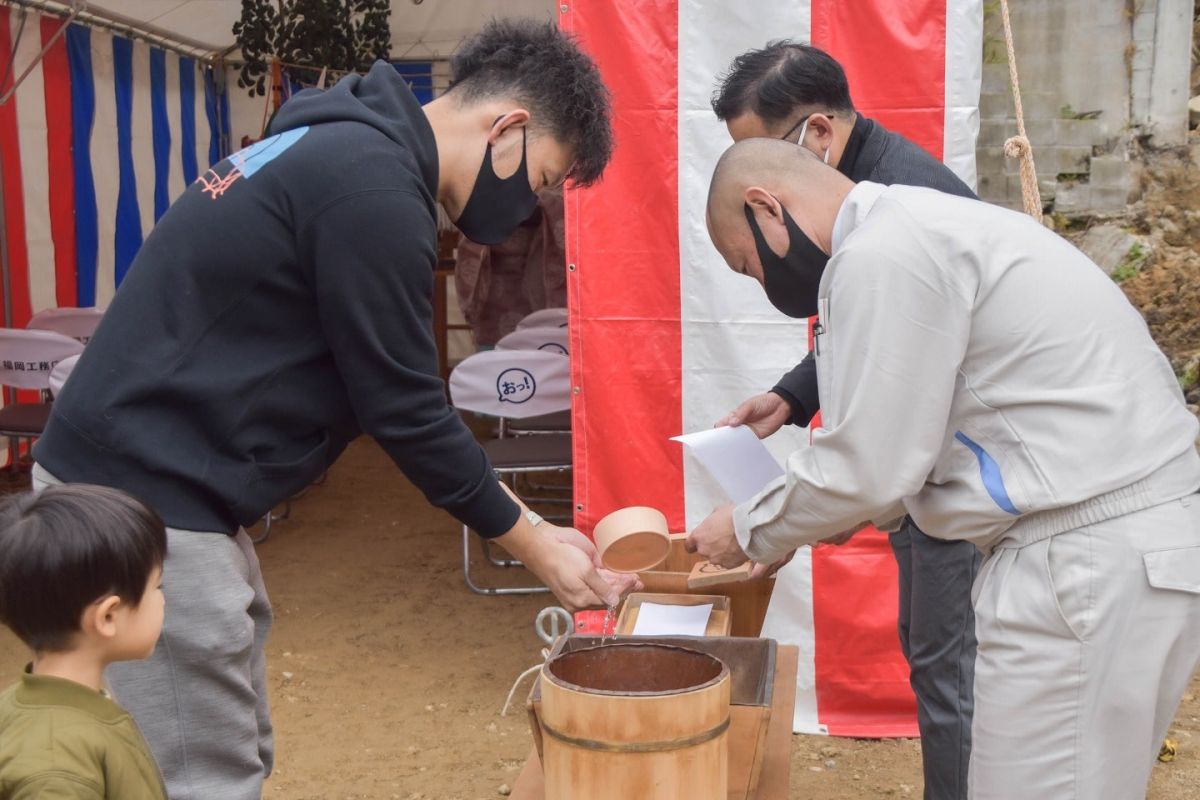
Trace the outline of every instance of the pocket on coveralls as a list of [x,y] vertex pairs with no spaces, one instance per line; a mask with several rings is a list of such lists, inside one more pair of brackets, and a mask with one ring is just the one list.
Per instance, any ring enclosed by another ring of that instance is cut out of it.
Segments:
[[1094,567],[1090,532],[1084,528],[1050,537],[1045,543],[1045,572],[1060,621],[1079,642],[1085,642],[1090,634],[1093,620]]
[[1146,553],[1143,556],[1148,581],[1152,587],[1159,589],[1177,591],[1193,594],[1200,594],[1200,546],[1160,550]]

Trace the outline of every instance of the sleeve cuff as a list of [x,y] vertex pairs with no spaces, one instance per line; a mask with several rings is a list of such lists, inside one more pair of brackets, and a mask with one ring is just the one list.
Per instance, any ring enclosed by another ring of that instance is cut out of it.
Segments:
[[481,484],[477,491],[464,501],[444,508],[452,515],[485,539],[495,538],[504,534],[513,528],[520,515],[520,508],[501,488],[499,482],[489,476]]
[[786,424],[798,424],[798,419],[804,416],[802,405],[796,397],[787,389],[778,385],[768,391],[776,394],[783,399],[788,405],[790,409],[790,414]]
[[788,547],[782,551],[777,552],[771,548],[763,535],[755,536],[753,530],[753,523],[750,517],[752,500],[735,507],[733,514],[734,532],[739,545],[751,561],[758,564],[770,564],[784,557],[793,547]]

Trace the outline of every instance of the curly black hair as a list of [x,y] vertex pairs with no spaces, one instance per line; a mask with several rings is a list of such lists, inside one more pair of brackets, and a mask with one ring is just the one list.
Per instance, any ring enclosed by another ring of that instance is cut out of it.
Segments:
[[770,126],[790,121],[797,108],[815,108],[827,112],[854,112],[845,71],[836,60],[820,49],[788,40],[771,41],[765,48],[748,51],[736,57],[727,71],[721,78],[712,99],[712,107],[718,118],[724,122],[752,111]]
[[532,126],[543,128],[573,151],[576,159],[568,177],[577,185],[586,186],[598,181],[612,156],[614,140],[611,122],[611,98],[595,63],[580,48],[574,37],[562,32],[552,23],[526,19],[493,19],[478,33],[465,42],[451,60],[451,92],[462,92],[465,101],[509,93],[529,108]]

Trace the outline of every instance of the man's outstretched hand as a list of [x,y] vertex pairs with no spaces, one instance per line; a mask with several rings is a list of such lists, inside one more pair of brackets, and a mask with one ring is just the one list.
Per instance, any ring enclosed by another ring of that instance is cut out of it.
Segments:
[[558,546],[565,545],[584,554],[590,563],[590,568],[585,568],[581,560],[564,548],[559,554],[571,566],[565,569],[553,583],[547,580],[549,586],[565,607],[573,612],[579,609],[604,605],[616,606],[619,600],[631,592],[641,590],[644,586],[636,574],[614,572],[605,568],[594,543],[586,536],[574,528],[544,525],[544,533]]
[[733,505],[726,505],[715,510],[690,533],[685,543],[685,550],[690,553],[698,553],[714,564],[728,569],[738,566],[749,559],[738,543],[735,533],[733,519]]
[[759,439],[763,439],[775,433],[787,422],[791,415],[791,407],[781,396],[772,392],[768,392],[754,396],[743,402],[729,414],[717,422],[714,427],[745,425],[751,429]]

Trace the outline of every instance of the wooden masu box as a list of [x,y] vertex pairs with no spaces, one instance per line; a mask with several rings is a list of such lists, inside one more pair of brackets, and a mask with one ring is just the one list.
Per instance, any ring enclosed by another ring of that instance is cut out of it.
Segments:
[[[770,639],[735,637],[640,637],[615,637],[620,642],[657,643],[679,646],[710,654],[724,662],[730,671],[730,725],[728,733],[728,798],[740,800],[754,797],[761,772],[773,696],[777,643]],[[539,718],[541,699],[541,679],[539,675],[526,702],[531,728],[539,758],[543,757],[543,741]],[[558,638],[550,655],[551,659],[561,653],[601,645],[601,637],[571,635]]]
[[[633,593],[626,598],[616,623],[615,632],[617,636],[632,636],[643,603],[654,603],[663,605],[690,606],[712,604],[712,609],[704,636],[708,637],[729,636],[731,621],[729,598],[723,595]],[[638,636],[638,640],[646,637]]]
[[775,584],[775,578],[748,580],[707,586],[696,590],[689,589],[687,581],[693,566],[704,560],[702,556],[686,553],[681,539],[672,539],[669,553],[665,561],[654,569],[639,573],[645,593],[722,595],[730,599],[730,635],[738,637],[755,637],[760,635],[767,609]]

